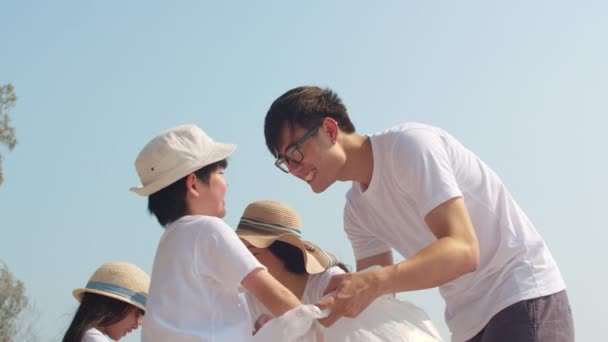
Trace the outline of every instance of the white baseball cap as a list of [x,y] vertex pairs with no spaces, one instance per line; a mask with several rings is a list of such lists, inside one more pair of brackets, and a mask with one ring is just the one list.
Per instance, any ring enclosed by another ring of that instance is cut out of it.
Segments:
[[150,141],[141,151],[137,157],[135,164],[142,186],[130,188],[130,190],[142,196],[148,196],[162,189],[184,177],[208,165],[227,158],[236,149],[236,145],[216,142],[211,138],[198,126],[190,124],[175,127],[161,133]]

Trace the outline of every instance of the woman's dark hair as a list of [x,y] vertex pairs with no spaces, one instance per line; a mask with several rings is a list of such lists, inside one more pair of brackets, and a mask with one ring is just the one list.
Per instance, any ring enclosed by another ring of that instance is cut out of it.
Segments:
[[[302,274],[306,272],[304,261],[304,257],[302,251],[298,248],[292,245],[285,242],[280,241],[276,241],[268,247],[271,252],[284,263],[286,269],[290,272],[296,274]],[[343,269],[346,273],[350,272],[348,268],[345,264],[339,262],[335,265]]]
[[323,89],[315,86],[305,86],[292,89],[283,94],[273,102],[265,117],[264,131],[267,148],[276,158],[277,154],[277,149],[284,124],[293,129],[298,126],[309,130],[321,124],[323,120],[327,117],[334,119],[342,131],[349,133],[355,132],[355,127],[348,115],[346,108],[337,94],[328,88]]
[[[149,196],[148,201],[148,209],[151,214],[155,215],[158,221],[163,227],[188,214],[187,211],[185,196],[186,192],[185,176],[168,186]],[[208,185],[211,174],[218,169],[227,167],[227,159],[210,164],[194,172],[197,178]]]
[[62,342],[81,342],[82,338],[86,331],[92,328],[108,326],[118,322],[127,316],[131,309],[135,309],[139,310],[139,314],[143,315],[144,311],[128,303],[102,295],[93,293],[85,292],[82,297],[81,302],[68,329],[63,338]]

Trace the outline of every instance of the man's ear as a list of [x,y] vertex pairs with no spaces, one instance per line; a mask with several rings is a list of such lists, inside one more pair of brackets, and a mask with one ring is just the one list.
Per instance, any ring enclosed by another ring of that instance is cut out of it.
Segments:
[[337,141],[340,130],[339,129],[338,123],[334,119],[327,117],[323,120],[323,121],[322,125],[324,130],[326,131],[332,143],[336,144],[334,143]]

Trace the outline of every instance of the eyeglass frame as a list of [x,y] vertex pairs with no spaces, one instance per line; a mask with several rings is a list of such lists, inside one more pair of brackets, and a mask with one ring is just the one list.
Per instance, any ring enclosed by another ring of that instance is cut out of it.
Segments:
[[[309,130],[306,134],[305,134],[294,142],[288,145],[285,149],[286,153],[282,154],[277,153],[277,158],[275,161],[275,166],[285,173],[290,173],[288,166],[290,162],[291,163],[299,164],[304,158],[302,151],[300,150],[300,146],[307,140],[312,137],[318,132],[321,127],[321,124]],[[297,152],[298,158],[292,158],[287,155],[292,154],[292,155]],[[285,168],[284,168],[280,165],[285,165]],[[289,151],[292,150],[292,153]]]

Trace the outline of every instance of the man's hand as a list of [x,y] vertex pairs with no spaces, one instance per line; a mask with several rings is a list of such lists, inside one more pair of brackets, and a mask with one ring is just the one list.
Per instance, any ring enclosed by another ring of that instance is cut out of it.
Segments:
[[330,282],[324,293],[330,295],[315,304],[322,310],[327,309],[331,311],[329,316],[318,321],[326,327],[330,326],[340,318],[344,316],[353,318],[358,316],[362,311],[368,307],[371,302],[381,295],[379,288],[379,281],[378,277],[374,271],[364,272],[350,273],[335,275],[331,278]]

